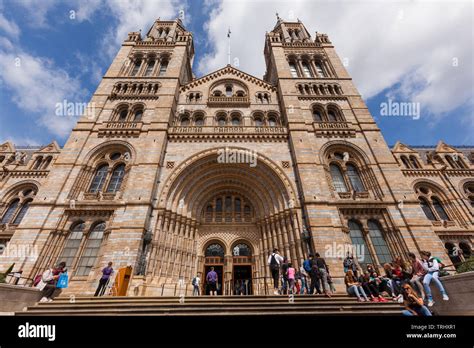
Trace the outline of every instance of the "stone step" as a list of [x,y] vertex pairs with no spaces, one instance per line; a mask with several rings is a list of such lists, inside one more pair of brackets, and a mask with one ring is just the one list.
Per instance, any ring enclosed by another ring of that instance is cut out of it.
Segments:
[[179,303],[179,297],[78,297],[71,303],[69,297],[59,297],[54,302],[39,303],[23,312],[17,312],[16,315],[65,315],[69,316],[76,315],[147,315],[184,316],[267,315],[394,315],[400,315],[402,307],[399,303],[390,302],[386,303],[358,302],[352,297],[340,294],[330,298],[319,296],[294,296],[294,302],[290,302],[288,296],[215,296],[189,297],[184,299],[184,303]]

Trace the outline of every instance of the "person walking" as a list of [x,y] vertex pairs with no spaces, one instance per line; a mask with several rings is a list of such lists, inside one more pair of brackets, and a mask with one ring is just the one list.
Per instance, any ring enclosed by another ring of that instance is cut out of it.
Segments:
[[279,254],[279,250],[275,248],[269,257],[267,262],[270,269],[270,273],[272,277],[273,281],[274,291],[274,295],[278,295],[280,293],[278,292],[279,286],[279,278],[280,266],[283,261],[283,257]]
[[200,296],[200,284],[201,280],[198,274],[196,274],[196,276],[192,278],[193,292],[193,296]]
[[48,269],[43,273],[40,281],[36,287],[41,290],[41,294],[42,296],[40,302],[51,302],[54,298],[56,287],[57,282],[61,274],[67,272],[66,267],[66,262],[60,262],[57,267],[52,268]]
[[102,271],[102,275],[99,281],[99,284],[94,295],[94,297],[101,296],[104,294],[105,290],[110,279],[110,277],[113,273],[114,271],[112,267],[112,262],[109,262],[107,267],[103,268]]
[[310,273],[309,273],[311,281],[310,288],[310,295],[314,294],[315,289],[317,293],[318,294],[322,294],[320,287],[320,276],[318,266],[314,259],[313,260],[313,255],[310,254],[308,258],[310,262],[311,268]]
[[288,264],[287,273],[286,271],[289,286],[288,289],[289,294],[294,294],[295,282],[295,275],[296,271],[291,262],[289,262]]
[[288,283],[289,285],[288,273],[289,263],[287,257],[283,257],[283,261],[281,264],[282,284],[281,294],[287,294],[288,292]]
[[214,267],[211,267],[211,269],[208,273],[206,277],[206,280],[209,286],[210,295],[212,296],[216,296],[217,294],[217,290],[218,274],[214,271]]
[[431,280],[435,283],[439,290],[442,295],[443,300],[448,301],[449,298],[439,278],[439,272],[440,268],[439,263],[436,258],[432,257],[430,252],[426,251],[421,251],[420,255],[423,261],[422,265],[426,272],[426,273],[423,279],[423,283],[429,307],[433,306],[434,303],[430,287]]

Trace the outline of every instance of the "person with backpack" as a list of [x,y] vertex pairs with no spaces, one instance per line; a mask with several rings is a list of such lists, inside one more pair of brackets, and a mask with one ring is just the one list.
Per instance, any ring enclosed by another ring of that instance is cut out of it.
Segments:
[[428,301],[428,307],[433,306],[434,302],[432,296],[430,286],[431,280],[435,283],[439,290],[442,295],[443,300],[448,301],[449,298],[439,278],[439,272],[440,268],[438,260],[436,258],[432,257],[430,252],[426,251],[421,251],[420,255],[423,261],[422,265],[427,273],[425,275],[423,279],[423,283],[425,291],[426,296]]
[[196,276],[192,278],[193,292],[193,296],[200,296],[200,284],[201,280],[198,274],[196,274]]
[[275,248],[272,253],[269,257],[267,262],[270,269],[270,273],[272,277],[274,286],[274,295],[278,295],[280,293],[278,292],[279,286],[279,279],[280,265],[283,261],[283,257],[282,256],[278,254],[279,250]]
[[40,302],[51,302],[54,297],[57,282],[61,274],[66,272],[66,262],[61,262],[57,267],[48,269],[42,274],[41,279],[36,286],[41,292],[42,297]]
[[209,286],[210,295],[212,296],[216,296],[217,294],[217,288],[218,276],[216,272],[214,271],[214,267],[211,267],[211,269],[208,273],[206,277],[206,280]]

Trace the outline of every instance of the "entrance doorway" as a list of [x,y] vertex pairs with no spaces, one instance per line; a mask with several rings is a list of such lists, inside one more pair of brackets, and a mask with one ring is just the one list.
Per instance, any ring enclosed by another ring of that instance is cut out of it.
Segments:
[[235,265],[233,268],[233,295],[252,295],[252,265]]
[[210,295],[210,288],[206,278],[207,278],[207,274],[211,271],[211,267],[214,267],[214,271],[216,272],[218,276],[217,289],[217,295],[222,295],[223,287],[223,266],[209,265],[205,265],[204,274],[204,282],[203,280],[204,294],[206,295]]

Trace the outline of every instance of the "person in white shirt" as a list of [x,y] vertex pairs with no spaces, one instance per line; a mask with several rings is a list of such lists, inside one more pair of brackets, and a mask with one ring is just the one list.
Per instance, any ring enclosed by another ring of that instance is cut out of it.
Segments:
[[272,253],[269,257],[267,262],[270,268],[270,272],[272,276],[274,283],[274,294],[277,295],[279,294],[278,290],[279,286],[278,287],[279,281],[279,276],[280,266],[283,261],[283,257],[282,256],[278,254],[279,250],[275,248]]
[[433,306],[434,302],[432,298],[432,295],[430,287],[431,280],[435,283],[443,297],[442,296],[443,300],[448,301],[449,298],[439,278],[439,262],[435,258],[431,257],[431,253],[427,251],[421,251],[420,255],[423,261],[422,266],[427,272],[423,279],[423,283],[425,291],[426,296],[428,300],[428,305],[429,307]]
[[200,296],[200,284],[201,280],[199,276],[197,275],[192,279],[193,291],[193,296]]

